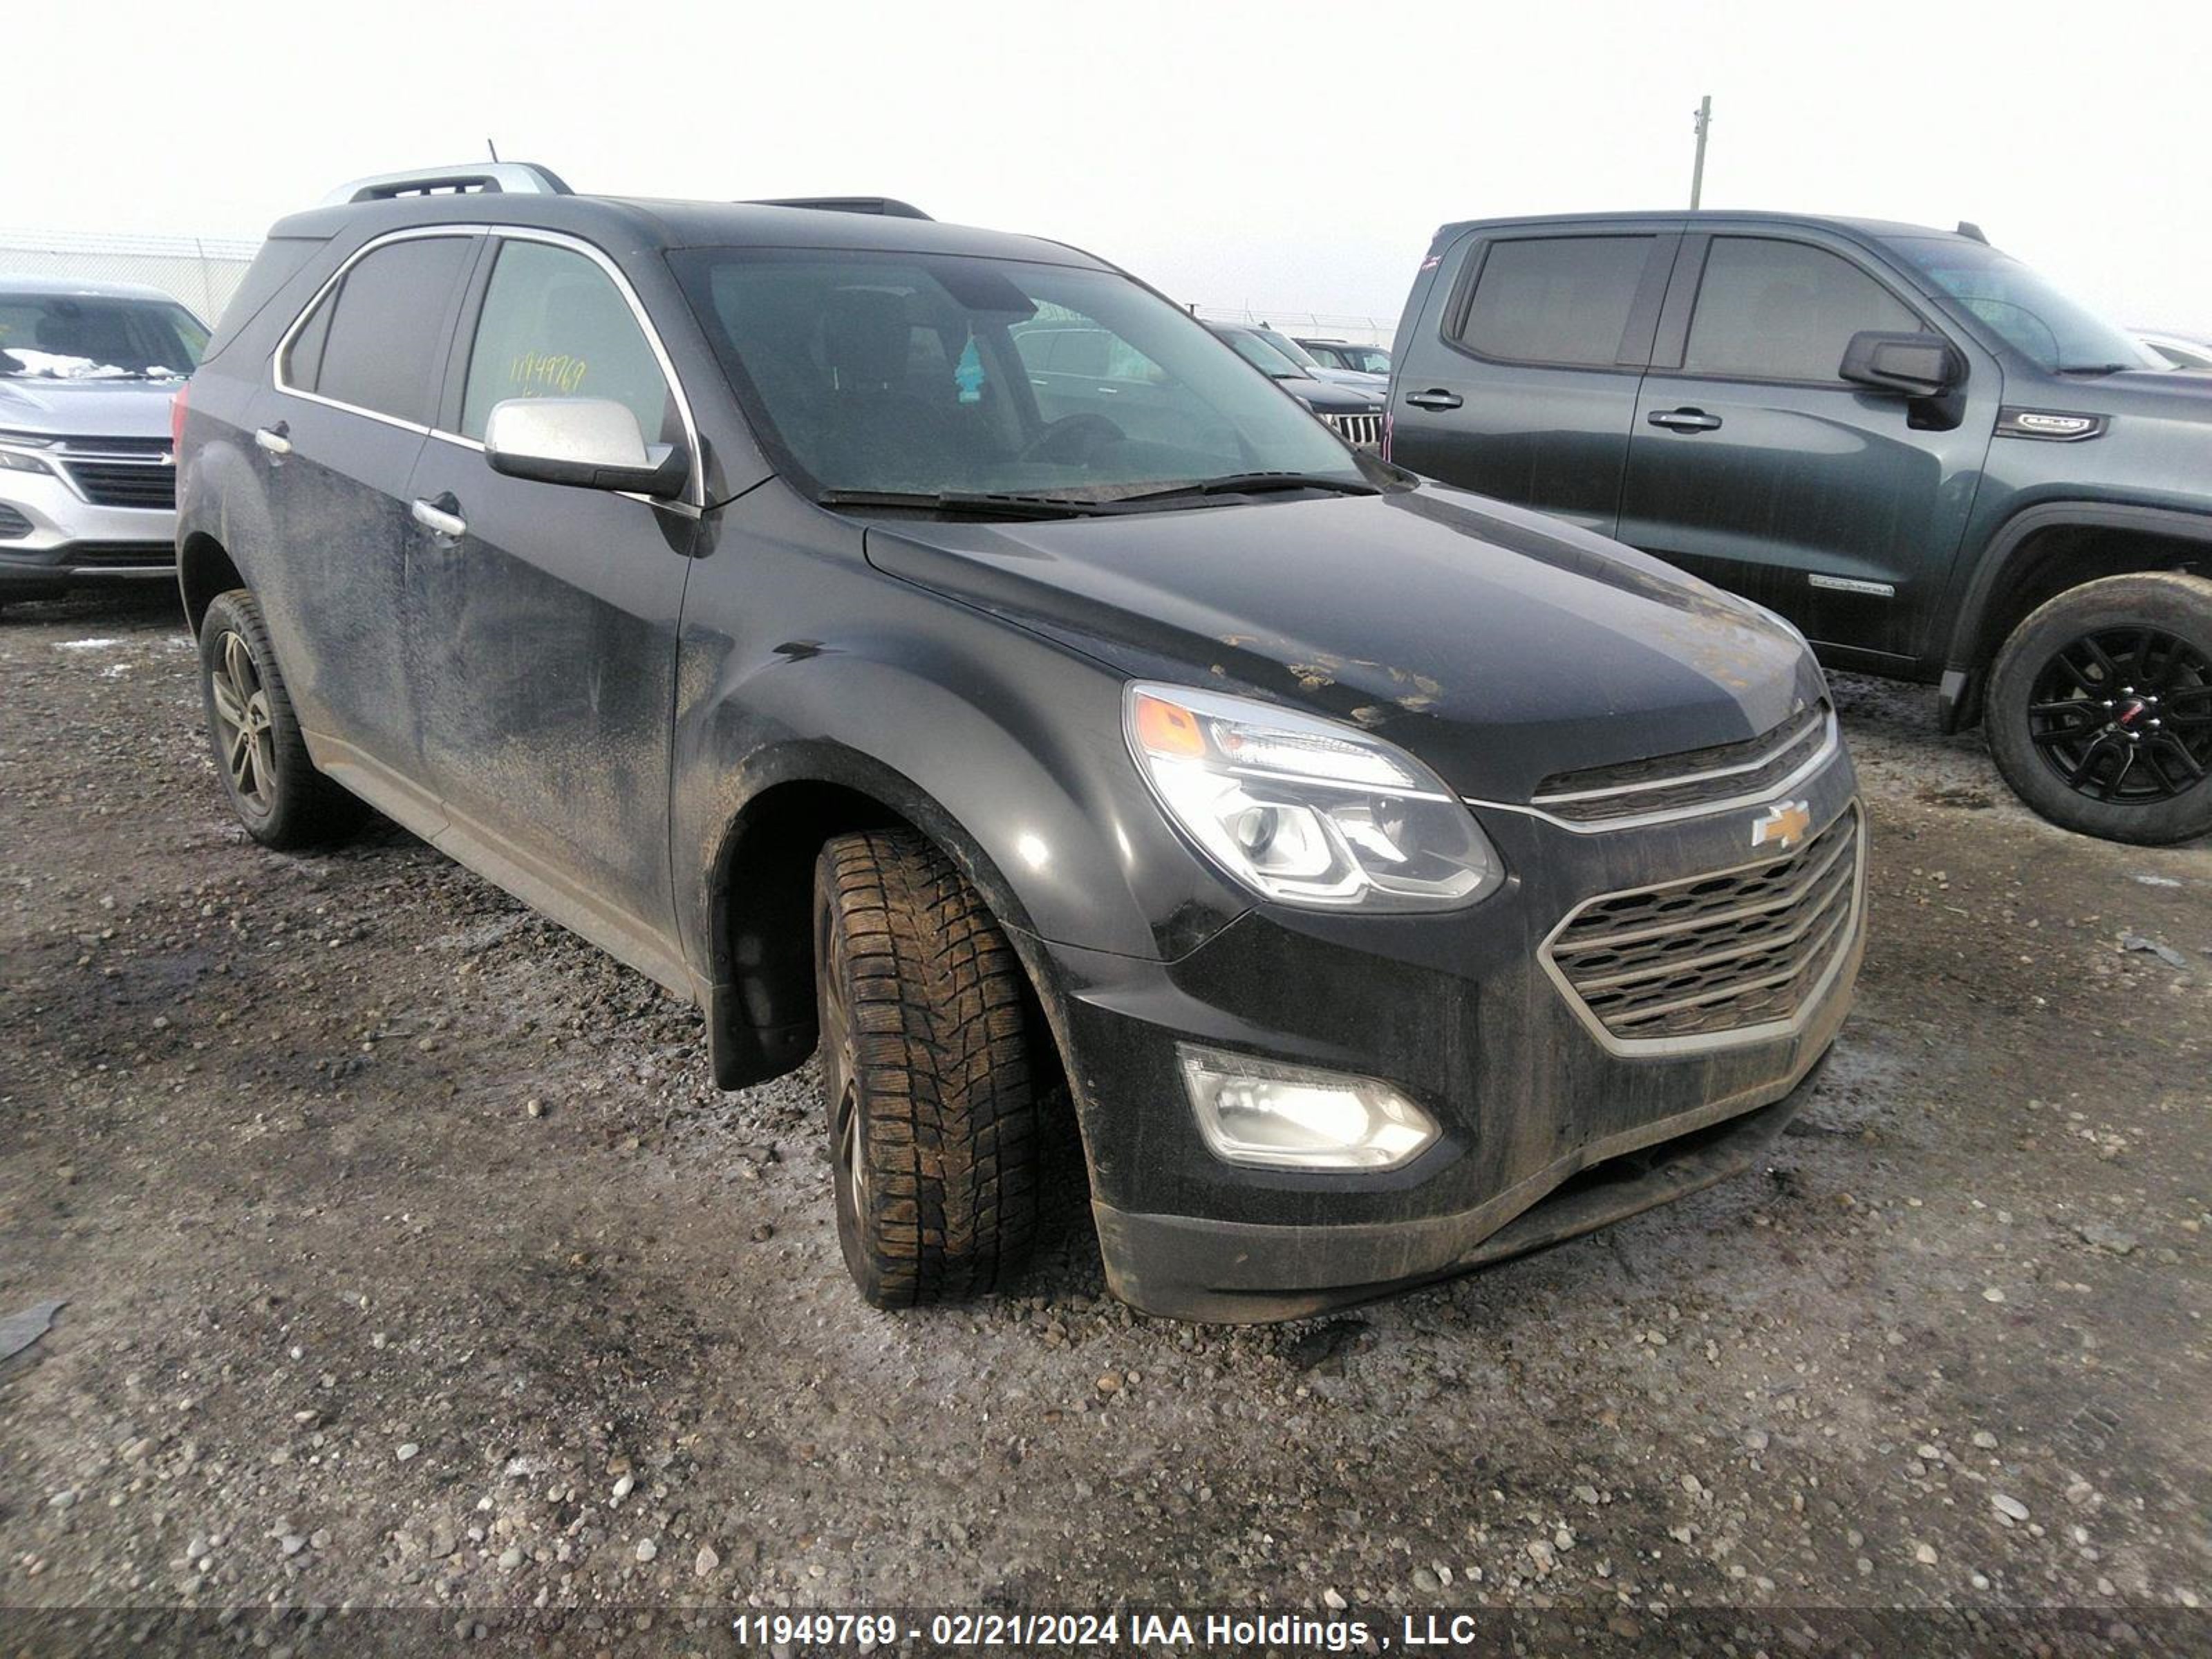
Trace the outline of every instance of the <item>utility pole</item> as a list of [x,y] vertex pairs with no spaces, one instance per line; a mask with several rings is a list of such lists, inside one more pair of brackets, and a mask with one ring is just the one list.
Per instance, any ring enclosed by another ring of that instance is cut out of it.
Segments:
[[1711,98],[1709,94],[1703,97],[1695,116],[1696,146],[1690,204],[1692,210],[1697,210],[1701,205],[1702,185],[1708,138],[1711,118]]

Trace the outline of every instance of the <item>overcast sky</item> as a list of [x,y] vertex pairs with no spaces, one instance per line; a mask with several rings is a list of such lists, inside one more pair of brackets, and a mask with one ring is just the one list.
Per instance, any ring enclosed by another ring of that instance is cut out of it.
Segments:
[[1715,96],[1707,206],[1784,208],[1952,224],[1963,217],[2122,322],[2212,325],[2212,5],[2178,4],[1738,6],[1663,0],[1602,5],[1099,3],[697,4],[325,3],[25,4],[6,27],[10,142],[0,222],[12,228],[250,236],[349,176],[481,156],[489,135],[506,158],[544,161],[580,190],[711,198],[828,193],[896,194],[943,218],[1067,240],[1127,266],[1180,298],[1218,306],[1395,316],[1431,232],[1443,220],[1517,212],[1675,207],[1686,203],[1697,97]]

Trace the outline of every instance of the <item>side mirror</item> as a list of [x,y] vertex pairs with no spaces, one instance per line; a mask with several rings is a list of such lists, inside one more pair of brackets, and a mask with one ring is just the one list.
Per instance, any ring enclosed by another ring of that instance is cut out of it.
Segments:
[[1965,366],[1950,343],[1938,335],[1866,331],[1856,333],[1849,342],[1838,371],[1840,379],[1875,390],[1898,393],[1910,398],[1938,398],[1964,379]]
[[507,476],[564,485],[673,497],[680,492],[688,473],[688,455],[682,446],[646,446],[636,417],[627,405],[611,399],[586,398],[512,398],[495,404],[488,418],[484,441],[486,459],[492,470]]

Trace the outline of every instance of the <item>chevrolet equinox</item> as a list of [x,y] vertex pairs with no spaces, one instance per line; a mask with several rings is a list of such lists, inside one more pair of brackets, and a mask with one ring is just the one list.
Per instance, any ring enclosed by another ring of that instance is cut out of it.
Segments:
[[[1796,1109],[1846,1011],[1863,945],[1865,834],[1851,766],[1805,640],[1770,613],[1582,529],[1407,474],[1347,445],[1176,305],[1115,268],[1060,244],[944,226],[896,203],[696,204],[578,196],[539,168],[512,165],[365,181],[276,226],[178,406],[180,573],[219,777],[248,834],[280,849],[340,836],[367,803],[703,1010],[714,1079],[737,1089],[818,1060],[842,1254],[868,1300],[898,1306],[994,1288],[1012,1276],[1036,1226],[1047,1129],[1073,1116],[1110,1288],[1142,1310],[1251,1321],[1308,1315],[1566,1237],[1746,1168]],[[1133,371],[1108,384],[1044,369],[1035,343],[1097,330]]]

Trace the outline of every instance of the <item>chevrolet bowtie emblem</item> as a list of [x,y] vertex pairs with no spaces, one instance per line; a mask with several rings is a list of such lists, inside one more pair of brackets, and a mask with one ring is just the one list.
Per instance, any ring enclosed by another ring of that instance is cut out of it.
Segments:
[[1756,848],[1773,845],[1787,850],[1805,836],[1811,828],[1810,804],[1802,801],[1777,803],[1752,823],[1752,845]]

